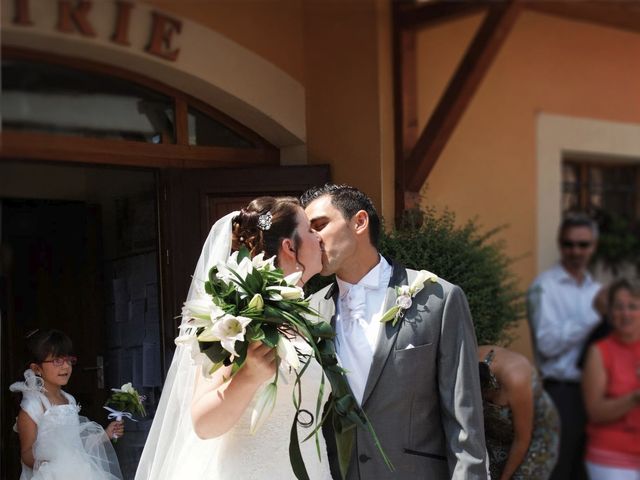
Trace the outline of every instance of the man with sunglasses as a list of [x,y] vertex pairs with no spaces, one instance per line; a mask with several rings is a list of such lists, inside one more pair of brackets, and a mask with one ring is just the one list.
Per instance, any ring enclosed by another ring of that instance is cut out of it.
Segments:
[[581,372],[577,364],[584,345],[591,332],[599,321],[599,316],[593,305],[601,285],[592,278],[587,268],[597,245],[598,231],[596,223],[584,214],[568,214],[559,227],[558,241],[560,252],[560,262],[537,277],[528,291],[528,314],[536,361],[544,380],[544,386],[558,408],[561,421],[561,434],[559,460],[551,478],[579,480],[586,479],[583,456],[586,415],[583,404],[580,384]]

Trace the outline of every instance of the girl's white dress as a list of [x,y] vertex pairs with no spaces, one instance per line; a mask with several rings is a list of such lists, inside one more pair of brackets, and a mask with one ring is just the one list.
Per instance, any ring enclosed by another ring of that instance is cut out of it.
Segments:
[[117,480],[122,478],[116,454],[103,428],[99,425],[78,414],[80,407],[73,396],[62,391],[69,404],[52,406],[43,392],[42,380],[28,369],[25,373],[25,382],[15,382],[9,390],[22,393],[21,407],[37,425],[37,437],[33,447],[35,463],[32,469],[23,464],[20,480]]

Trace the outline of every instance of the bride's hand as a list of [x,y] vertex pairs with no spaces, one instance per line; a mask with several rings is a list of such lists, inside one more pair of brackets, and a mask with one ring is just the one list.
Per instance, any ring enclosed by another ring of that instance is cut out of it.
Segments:
[[250,382],[260,385],[273,377],[276,371],[276,352],[274,348],[271,348],[261,342],[255,342],[248,345],[247,354],[242,370],[244,370],[244,377]]

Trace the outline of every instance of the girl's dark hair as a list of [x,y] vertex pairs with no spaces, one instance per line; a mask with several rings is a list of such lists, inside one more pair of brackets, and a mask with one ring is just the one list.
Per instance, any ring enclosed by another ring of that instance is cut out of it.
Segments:
[[[294,197],[273,197],[266,196],[256,198],[240,211],[239,215],[232,220],[232,251],[237,251],[243,246],[248,249],[252,258],[264,251],[266,259],[277,255],[281,241],[285,239],[292,239],[295,250],[297,250],[300,239],[296,232],[297,224],[297,213],[301,203]],[[268,213],[271,213],[271,226],[263,231],[258,225],[259,217]]]
[[50,355],[53,357],[65,356],[73,353],[73,345],[71,339],[62,331],[55,329],[48,329],[46,330],[37,330],[31,333],[26,336],[26,345],[29,358],[28,364],[33,363],[42,363]]

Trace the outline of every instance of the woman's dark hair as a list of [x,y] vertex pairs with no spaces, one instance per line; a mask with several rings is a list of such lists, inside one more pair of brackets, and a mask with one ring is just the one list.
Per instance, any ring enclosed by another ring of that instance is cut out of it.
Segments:
[[483,361],[479,361],[479,374],[481,390],[482,392],[491,391],[499,389],[499,384],[498,386],[495,376],[491,372],[489,365]]
[[[266,259],[276,255],[283,239],[292,239],[297,258],[297,250],[300,240],[297,234],[297,213],[301,203],[294,197],[273,197],[265,196],[256,198],[240,211],[239,215],[232,220],[232,251],[237,251],[243,246],[248,249],[252,258],[264,251]],[[263,229],[258,226],[258,221],[261,215],[271,214],[271,224],[269,228]]]
[[313,201],[323,196],[327,195],[331,197],[331,204],[342,213],[342,215],[346,220],[350,220],[358,211],[363,210],[367,212],[369,219],[369,237],[372,245],[377,248],[379,241],[381,226],[380,219],[371,199],[364,193],[356,188],[345,184],[338,185],[329,183],[319,187],[314,187],[306,191],[301,197],[302,206],[305,208]]
[[73,353],[73,345],[71,339],[62,331],[55,329],[48,329],[46,330],[36,330],[25,337],[27,350],[29,356],[28,363],[42,363],[50,355],[53,357],[66,356]]

